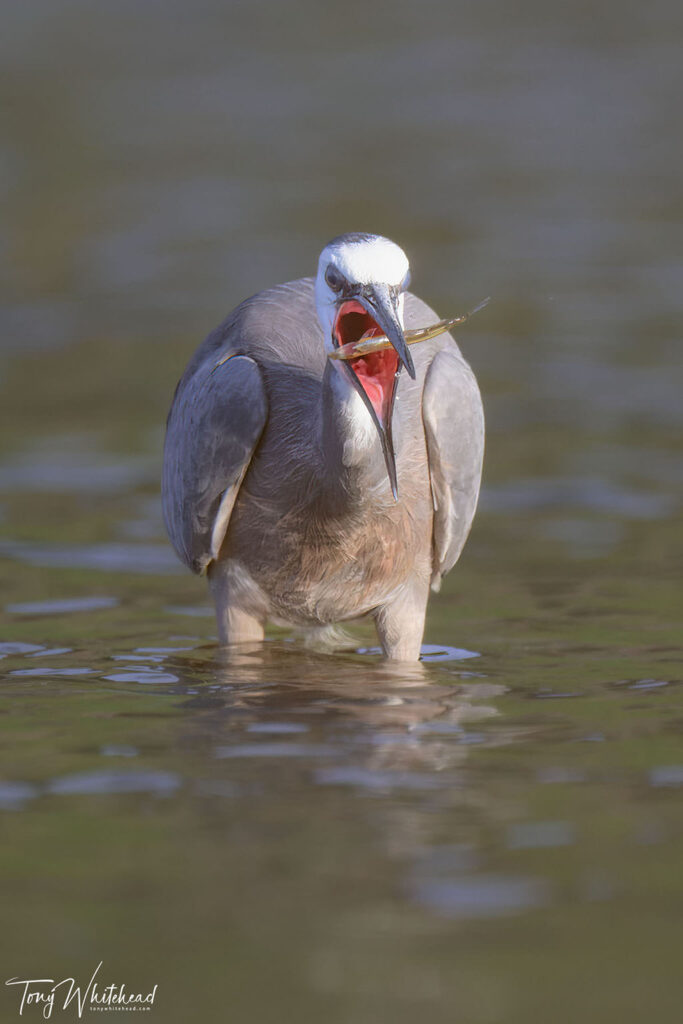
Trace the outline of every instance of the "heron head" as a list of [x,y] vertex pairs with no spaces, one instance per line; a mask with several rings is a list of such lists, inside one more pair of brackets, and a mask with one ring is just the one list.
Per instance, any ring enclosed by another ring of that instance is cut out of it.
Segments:
[[405,340],[403,314],[405,292],[410,280],[408,259],[400,247],[385,237],[369,234],[353,233],[339,236],[331,241],[321,253],[315,287],[316,308],[323,332],[325,348],[329,352],[342,345],[376,335],[386,335],[393,346],[358,358],[334,362],[339,372],[347,374],[364,403],[379,433],[393,493],[397,498],[397,479],[391,432],[391,424],[396,387],[402,365],[413,379],[415,372],[413,361]]

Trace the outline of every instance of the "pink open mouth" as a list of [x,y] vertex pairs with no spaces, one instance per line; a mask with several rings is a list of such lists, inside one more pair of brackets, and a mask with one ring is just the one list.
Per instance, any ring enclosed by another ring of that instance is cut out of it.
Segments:
[[[399,365],[399,357],[393,347],[353,359],[348,360],[348,364],[352,369],[365,393],[372,405],[379,421],[383,426],[387,426],[390,415],[395,376]],[[363,337],[373,337],[385,333],[362,305],[353,299],[341,304],[336,317],[333,334],[337,346],[359,341]]]

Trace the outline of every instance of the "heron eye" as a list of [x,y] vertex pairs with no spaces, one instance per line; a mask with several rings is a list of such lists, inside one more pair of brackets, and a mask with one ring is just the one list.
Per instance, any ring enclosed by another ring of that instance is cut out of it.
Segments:
[[337,292],[341,290],[344,284],[344,277],[331,263],[327,268],[325,274],[325,279],[327,283],[333,290]]

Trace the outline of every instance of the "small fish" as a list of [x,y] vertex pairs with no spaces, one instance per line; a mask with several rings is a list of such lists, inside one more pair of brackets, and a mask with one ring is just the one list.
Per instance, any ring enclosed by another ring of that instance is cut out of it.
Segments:
[[[490,297],[488,297],[467,313],[450,319],[443,319],[432,325],[419,329],[406,330],[403,334],[407,345],[411,345],[433,338],[457,325],[464,323],[488,304]],[[348,360],[360,357],[384,349],[392,347],[388,338],[384,335],[364,336],[357,341],[340,346],[328,354],[331,359]]]

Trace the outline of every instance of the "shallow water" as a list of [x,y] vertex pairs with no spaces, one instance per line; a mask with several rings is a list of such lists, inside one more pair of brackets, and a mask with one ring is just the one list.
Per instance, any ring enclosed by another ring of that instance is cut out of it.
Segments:
[[[441,4],[330,8],[309,3],[118,5],[36,1],[5,12],[0,61],[12,101],[3,112],[0,183],[8,205],[0,254],[5,282],[0,310],[0,605],[0,807],[4,976],[88,979],[97,965],[132,991],[158,986],[157,1020],[292,1020],[526,1022],[679,1020],[680,926],[683,903],[683,766],[681,285],[680,7],[670,4],[553,10],[530,1],[510,10],[498,1],[456,10]],[[411,255],[414,289],[446,316],[491,293],[492,303],[458,334],[485,394],[488,446],[481,508],[461,562],[431,602],[421,665],[399,669],[379,664],[372,630],[360,624],[351,649],[322,655],[277,628],[265,644],[221,653],[204,585],[184,572],[165,540],[157,498],[163,423],[176,379],[195,344],[243,297],[265,285],[312,272],[323,241],[348,228],[377,229],[399,240]],[[17,992],[0,985],[3,1021],[19,1014]]]

